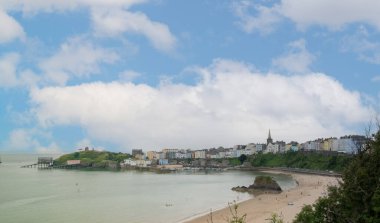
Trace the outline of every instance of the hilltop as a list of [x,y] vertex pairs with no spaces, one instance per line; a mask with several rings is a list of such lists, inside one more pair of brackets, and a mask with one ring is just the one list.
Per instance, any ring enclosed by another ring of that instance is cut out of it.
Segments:
[[55,166],[63,165],[67,165],[68,161],[76,161],[81,160],[78,164],[82,167],[104,168],[108,167],[115,168],[119,167],[120,163],[132,156],[129,154],[119,152],[119,153],[104,151],[87,150],[89,151],[81,151],[75,152],[68,154],[63,155],[55,160],[54,161]]

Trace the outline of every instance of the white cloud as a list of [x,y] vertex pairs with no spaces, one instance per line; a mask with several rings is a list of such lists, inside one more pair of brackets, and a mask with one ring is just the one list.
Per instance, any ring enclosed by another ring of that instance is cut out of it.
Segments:
[[[133,5],[140,4],[148,0],[36,0],[32,1],[26,0],[21,0],[17,1],[11,0],[1,0],[0,7],[8,11],[20,11],[29,16],[42,12],[50,13],[71,11],[85,8],[90,10],[94,29],[96,33],[105,36],[117,37],[126,32],[144,35],[152,44],[156,49],[168,52],[172,52],[176,45],[176,37],[170,31],[167,25],[159,22],[153,21],[146,15],[140,12],[131,12],[127,10]],[[0,11],[0,28],[8,32],[0,32],[0,42],[6,42],[24,35],[22,27],[11,17],[4,12]],[[64,74],[61,73],[57,81],[64,81]]]
[[0,36],[0,44],[2,43],[6,43],[18,38],[22,39],[25,35],[23,29],[19,23],[12,17],[7,14],[6,12],[2,11],[1,6],[0,9],[0,31],[1,29]]
[[364,0],[360,1],[352,0],[338,0],[334,1],[324,0],[306,0],[302,1],[296,0],[282,0],[278,3],[271,5],[273,6],[255,5],[254,7],[258,15],[253,15],[243,10],[241,14],[236,6],[240,6],[244,9],[252,4],[245,0],[233,4],[234,12],[238,15],[245,27],[245,31],[250,32],[255,29],[262,31],[271,30],[275,24],[276,24],[282,20],[279,18],[286,18],[294,22],[300,30],[304,30],[310,26],[317,25],[329,28],[331,30],[338,30],[349,24],[356,23],[365,23],[373,26],[380,30],[380,1],[374,0]]
[[369,55],[371,56],[365,55],[360,55],[359,58],[360,59],[368,62],[374,64],[380,64],[380,52],[377,52],[373,55]]
[[131,70],[126,70],[122,72],[119,75],[119,77],[120,81],[124,82],[128,82],[132,81],[138,77],[142,76],[141,75],[141,73]]
[[26,129],[15,129],[9,134],[9,138],[5,145],[6,149],[15,150],[27,150],[31,148],[34,148],[39,147],[39,142],[33,138],[33,131]]
[[54,142],[53,142],[47,146],[40,146],[35,149],[35,153],[36,152],[39,154],[47,154],[51,155],[56,154],[63,154],[63,153],[59,146]]
[[[244,1],[237,1],[233,3],[232,7],[235,14],[241,20],[236,23],[246,32],[249,33],[256,31],[258,31],[263,34],[267,34],[271,33],[274,29],[274,25],[281,21],[281,16],[277,11],[276,7],[271,8],[260,5],[254,5],[252,1],[242,0]],[[249,11],[251,8],[255,10],[257,14],[256,16],[251,15]]]
[[36,128],[29,129],[25,128],[18,128],[10,132],[7,140],[3,143],[3,147],[7,150],[12,151],[34,151],[40,154],[58,154],[62,153],[60,148],[55,142],[51,142],[48,146],[44,146],[40,143],[39,138],[51,139],[51,136],[49,132],[46,132]]
[[30,88],[36,87],[41,80],[41,77],[33,72],[34,71],[28,70],[24,70],[19,73],[19,82],[24,86],[26,86]]
[[368,31],[364,26],[360,26],[356,32],[352,35],[348,35],[343,38],[341,42],[341,50],[344,52],[354,52],[358,54],[358,59],[361,60],[371,63],[376,64],[380,64],[380,43],[379,41],[370,39],[370,35]]
[[17,69],[16,68],[19,62],[19,58],[20,58],[19,54],[15,53],[10,53],[3,55],[0,59],[0,87],[13,87],[17,85],[18,85],[17,73]]
[[146,15],[140,12],[129,12],[125,10],[121,9],[106,9],[94,8],[92,11],[92,19],[94,24],[94,28],[96,32],[100,35],[109,36],[116,36],[120,35],[125,32],[140,34],[144,35],[152,44],[156,49],[168,52],[172,51],[175,47],[176,43],[176,39],[174,35],[169,30],[168,26],[162,23],[153,21],[149,19]]
[[378,76],[374,76],[371,80],[373,82],[380,82],[380,75],[376,75]]
[[303,39],[302,39],[289,43],[289,51],[285,54],[277,58],[276,58],[272,61],[272,65],[280,69],[285,70],[291,73],[305,73],[310,71],[309,67],[311,65],[315,58],[307,49],[306,46],[306,41]]
[[9,53],[0,57],[0,88],[24,87],[31,88],[36,86],[41,79],[41,77],[30,70],[21,70],[21,71],[17,68],[19,64],[21,59],[21,55],[17,53]]
[[27,15],[35,14],[41,12],[45,12],[49,13],[56,12],[60,12],[76,10],[85,7],[117,7],[128,8],[132,5],[142,3],[148,0],[32,0],[34,1],[26,0],[1,0],[0,5],[3,9],[7,10],[16,11],[20,11]]
[[25,87],[32,88],[42,84],[65,85],[68,80],[75,78],[85,78],[101,72],[101,64],[111,64],[119,59],[119,55],[112,50],[103,48],[95,45],[90,41],[79,37],[71,38],[61,45],[57,52],[49,58],[41,59],[38,65],[41,71],[40,75],[29,69],[22,70],[17,68],[22,58],[22,55],[15,53],[9,53],[1,55],[0,60],[0,87],[6,88],[17,87]]
[[353,35],[349,35],[345,36],[342,40],[341,50],[344,51],[353,51],[361,53],[362,52],[371,51],[376,49],[379,48],[379,44],[377,43],[370,42],[368,39],[369,35],[368,31],[364,26],[360,26]]
[[100,71],[99,63],[112,63],[118,60],[118,55],[114,52],[110,50],[95,46],[92,43],[81,38],[73,38],[61,45],[59,51],[51,57],[40,62],[39,66],[43,72],[47,81],[62,85],[64,85],[70,78],[77,77],[87,77],[93,74],[98,74]]
[[339,29],[350,23],[360,22],[369,24],[374,26],[380,30],[380,2],[376,0],[363,0],[359,1],[353,0],[336,0],[338,1],[320,0],[316,1],[312,0],[296,1],[298,0],[282,0],[281,7],[282,14],[296,23],[298,27],[302,29],[312,25],[318,25],[325,26],[333,30]]
[[68,87],[49,87],[33,90],[30,95],[34,112],[40,124],[49,127],[64,125],[78,125],[85,129],[92,138],[118,144],[125,148],[134,148],[157,149],[163,147],[199,148],[223,145],[225,146],[256,141],[264,141],[268,128],[272,129],[274,138],[288,140],[304,140],[318,137],[337,136],[349,133],[353,125],[367,123],[371,109],[363,105],[359,93],[346,90],[339,82],[324,74],[314,73],[297,76],[285,76],[274,74],[265,74],[253,71],[250,66],[238,62],[223,60],[217,60],[208,67],[199,69],[204,79],[194,86],[166,83],[155,88],[143,84],[137,85],[130,83],[91,83]]

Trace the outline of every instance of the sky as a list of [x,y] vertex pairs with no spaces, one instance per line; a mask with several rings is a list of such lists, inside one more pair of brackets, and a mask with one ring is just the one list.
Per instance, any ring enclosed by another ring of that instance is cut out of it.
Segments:
[[336,137],[353,134],[364,134],[369,123],[379,115],[380,107],[380,0],[302,0],[206,0],[202,1],[168,0],[0,0],[0,152],[17,153],[49,153],[70,152],[86,146],[114,151],[129,152],[133,149],[158,150],[165,148],[186,148],[197,149],[265,142],[269,128],[274,140],[303,142],[323,137]]

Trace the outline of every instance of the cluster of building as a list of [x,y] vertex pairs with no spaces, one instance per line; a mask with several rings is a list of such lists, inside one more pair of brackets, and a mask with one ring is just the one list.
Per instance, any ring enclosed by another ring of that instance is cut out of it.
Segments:
[[366,143],[366,137],[357,135],[344,136],[339,138],[323,138],[305,142],[304,143],[300,143],[293,141],[289,143],[285,143],[284,141],[273,141],[270,130],[269,131],[267,141],[266,143],[252,143],[245,145],[237,145],[231,148],[224,148],[222,147],[198,150],[182,149],[163,149],[160,151],[149,151],[145,153],[140,149],[136,149],[132,150],[132,156],[136,159],[130,159],[125,161],[125,165],[136,166],[149,166],[154,162],[159,165],[166,165],[170,164],[170,160],[203,159],[214,159],[237,158],[243,155],[249,156],[260,152],[265,153],[284,153],[290,151],[296,151],[300,150],[305,151],[319,151],[334,152],[350,154],[354,153]]

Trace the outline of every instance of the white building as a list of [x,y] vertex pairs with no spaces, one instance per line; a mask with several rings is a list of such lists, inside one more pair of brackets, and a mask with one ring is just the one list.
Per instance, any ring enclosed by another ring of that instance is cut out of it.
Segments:
[[306,150],[311,151],[315,151],[320,150],[321,146],[322,139],[316,139],[318,140],[310,141],[306,142],[302,144],[303,149]]
[[238,149],[236,150],[235,151],[235,155],[234,153],[235,156],[233,157],[239,157],[244,154],[245,156],[245,150],[243,149]]
[[269,129],[269,131],[267,141],[266,150],[265,148],[264,153],[278,153],[279,151],[279,145],[274,143],[273,144],[273,139],[271,137],[271,133]]
[[206,157],[206,151],[204,150],[198,150],[194,152],[194,158],[197,159],[205,159]]
[[245,152],[246,150],[245,154],[247,155],[251,155],[257,153],[256,148],[256,144],[252,143],[248,144],[245,148]]
[[223,150],[219,151],[218,156],[218,158],[226,158],[226,152],[223,148]]
[[225,152],[225,158],[233,158],[234,157],[234,153],[233,149],[227,149]]
[[269,143],[266,147],[266,151],[265,149],[264,153],[278,153],[279,151],[279,146],[280,145],[276,144]]
[[192,158],[192,152],[189,150],[181,150],[177,152],[176,153],[176,159],[187,159]]
[[165,159],[166,158],[166,154],[162,152],[157,152],[156,155],[156,159]]
[[147,153],[147,157],[149,160],[153,160],[157,159],[157,153],[154,151],[148,151]]
[[151,160],[139,160],[128,159],[124,160],[123,164],[127,166],[133,166],[142,167],[146,167],[151,165]]

